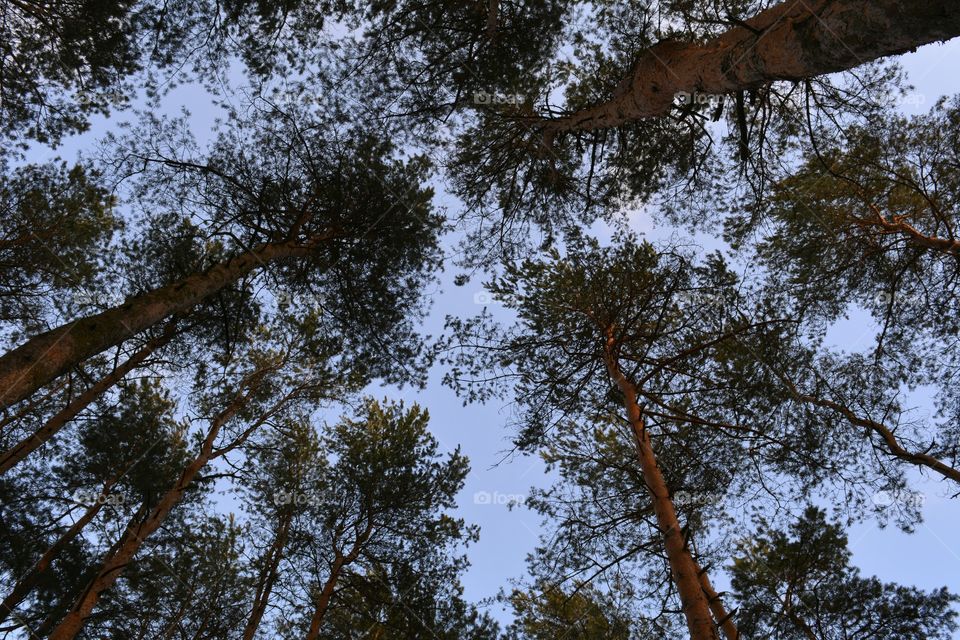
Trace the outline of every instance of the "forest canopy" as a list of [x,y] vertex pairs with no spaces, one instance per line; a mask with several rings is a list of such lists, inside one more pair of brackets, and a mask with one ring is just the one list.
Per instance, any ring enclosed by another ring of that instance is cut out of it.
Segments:
[[[874,574],[859,567],[853,530],[878,526],[914,545],[925,522],[925,496],[935,491],[955,529],[960,514],[960,97],[943,77],[929,100],[911,85],[915,51],[944,50],[960,33],[960,12],[947,0],[906,3],[889,0],[373,1],[0,0],[0,639],[437,639],[950,640],[960,629],[956,554],[944,543],[942,567]],[[526,563],[487,566],[475,555],[484,538],[473,477],[502,478],[521,459],[545,473],[494,515]],[[469,588],[477,571],[498,577],[494,590]]]

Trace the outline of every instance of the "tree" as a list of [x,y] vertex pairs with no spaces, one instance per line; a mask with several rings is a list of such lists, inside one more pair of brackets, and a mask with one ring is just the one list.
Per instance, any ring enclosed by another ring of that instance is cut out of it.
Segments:
[[309,45],[316,46],[327,23],[345,15],[350,5],[340,1],[311,3],[264,0],[233,0],[224,3],[139,0],[81,0],[76,2],[51,4],[30,0],[5,0],[0,6],[0,135],[21,144],[31,139],[56,144],[63,136],[87,129],[91,115],[103,114],[128,105],[142,87],[149,93],[161,92],[179,81],[196,78],[213,86],[232,60],[241,60],[253,77],[265,77],[280,66],[295,66],[300,57],[293,54]]
[[400,609],[404,607],[404,592],[394,591],[393,572],[401,571],[405,563],[419,573],[415,585],[437,585],[437,576],[446,576],[448,588],[460,562],[449,557],[453,546],[474,539],[476,530],[447,515],[468,471],[467,461],[456,451],[440,457],[436,440],[427,432],[428,414],[417,406],[406,409],[400,404],[382,404],[369,399],[356,419],[347,418],[325,430],[323,440],[327,454],[335,460],[328,469],[311,510],[310,529],[302,532],[295,564],[309,579],[307,592],[299,594],[299,603],[306,616],[294,632],[311,639],[320,637],[328,615],[338,606],[350,608],[354,589],[365,594],[360,601],[371,596],[364,584],[380,588],[375,581],[378,575],[390,578],[383,586],[397,598]]
[[780,80],[797,81],[848,69],[878,58],[903,53],[930,42],[946,40],[960,35],[960,22],[955,21],[947,4],[934,2],[919,8],[907,8],[894,2],[859,2],[855,0],[832,0],[805,6],[783,1],[743,21],[729,14],[727,20],[736,26],[701,44],[667,39],[656,43],[643,53],[614,91],[612,97],[604,103],[540,122],[547,141],[560,132],[617,126],[629,121],[666,115],[675,105],[676,96],[681,93],[719,95],[754,89]]
[[[469,53],[460,53],[450,45],[460,41],[435,25],[426,34],[432,3],[412,3],[396,16],[398,34],[390,46],[374,40],[372,57],[409,59],[432,54],[430,71],[414,66],[402,89],[421,100],[394,113],[415,123],[428,116],[446,121],[450,113],[458,114],[455,142],[445,148],[452,188],[465,204],[464,218],[474,233],[463,246],[471,263],[489,266],[502,256],[524,251],[541,239],[549,243],[567,227],[589,224],[598,217],[619,219],[625,205],[685,202],[676,218],[690,223],[694,215],[689,197],[692,186],[708,190],[732,175],[744,174],[757,189],[770,179],[779,161],[807,134],[806,120],[826,123],[828,137],[852,114],[871,114],[908,88],[887,58],[928,42],[955,37],[959,29],[944,3],[928,5],[921,11],[874,3],[843,0],[813,4],[737,2],[656,2],[602,3],[589,10],[577,2],[542,3],[534,10],[500,8],[500,28],[524,29],[532,11],[543,11],[538,29],[528,29],[508,53],[497,55],[500,43],[486,44],[479,21],[465,22],[458,31]],[[442,71],[447,73],[446,92],[431,86]],[[400,35],[422,33],[420,40],[409,43]]]
[[583,589],[576,589],[571,593],[546,585],[538,585],[539,588],[526,591],[514,590],[508,598],[517,619],[510,628],[511,638],[535,640],[546,640],[550,638],[567,637],[571,640],[586,640],[592,638],[608,638],[612,640],[630,640],[637,637],[633,631],[635,622],[616,609],[611,597],[585,585]]
[[959,598],[944,588],[926,593],[916,588],[881,582],[877,577],[863,578],[856,567],[851,566],[846,536],[839,525],[827,521],[824,511],[810,506],[784,532],[763,521],[756,534],[742,541],[732,565],[733,586],[741,615],[741,628],[745,638],[816,640],[848,638],[950,638],[958,627],[952,606]]
[[[790,169],[758,197],[747,198],[726,213],[727,236],[745,257],[755,258],[765,267],[770,286],[788,290],[810,323],[835,321],[853,309],[873,316],[879,326],[870,357],[850,356],[846,364],[838,359],[827,369],[844,370],[857,381],[822,380],[799,392],[809,402],[828,407],[875,434],[897,456],[958,482],[958,434],[951,424],[958,403],[952,372],[958,356],[952,345],[957,330],[957,253],[953,250],[958,189],[952,168],[958,111],[956,100],[936,103],[929,114],[908,118],[891,114],[849,127],[832,144],[808,145],[803,163]],[[918,427],[900,406],[908,404],[905,387],[931,385],[942,412]],[[881,391],[887,399],[865,403],[886,408],[868,415],[858,397]]]
[[[182,206],[183,198],[195,196],[200,205],[194,216],[209,216],[209,234],[236,238],[233,247],[218,240],[197,270],[173,281],[135,295],[122,304],[70,322],[33,337],[0,358],[0,401],[6,407],[27,397],[82,362],[175,315],[184,314],[245,276],[285,261],[271,270],[273,277],[296,293],[321,294],[332,318],[349,323],[351,330],[343,332],[357,349],[387,347],[393,340],[398,351],[413,349],[412,345],[399,346],[409,337],[405,316],[419,305],[418,287],[429,275],[436,256],[435,237],[440,221],[430,212],[430,191],[420,186],[428,166],[423,158],[414,158],[408,163],[391,160],[391,145],[359,132],[347,132],[342,140],[328,140],[316,129],[306,132],[284,121],[247,132],[259,143],[259,154],[248,156],[241,141],[226,134],[207,164],[175,161],[162,155],[130,155],[129,160],[158,170],[144,179],[154,198],[175,197],[175,206]],[[186,184],[187,193],[170,193],[166,190],[174,179]],[[379,245],[373,252],[368,235],[375,229]],[[399,372],[397,367],[380,370]]]
[[102,264],[99,256],[123,223],[114,209],[114,201],[96,171],[82,165],[68,167],[66,163],[51,163],[43,165],[27,165],[0,176],[0,272],[3,282],[0,286],[0,322],[16,323],[19,334],[37,332],[44,323],[44,316],[58,293],[79,291],[96,287]]
[[289,566],[290,546],[298,531],[311,526],[310,521],[304,522],[302,510],[310,494],[308,489],[322,483],[318,476],[326,469],[326,460],[317,434],[307,417],[298,416],[267,436],[247,446],[249,461],[241,478],[248,511],[251,515],[255,533],[249,537],[256,554],[251,562],[254,577],[255,591],[243,631],[243,640],[252,640],[257,634],[269,608],[284,567]]
[[[213,462],[223,458],[240,447],[267,422],[299,405],[315,403],[331,394],[349,390],[354,381],[348,372],[341,374],[332,370],[332,359],[338,354],[319,350],[317,341],[306,340],[296,345],[285,342],[283,334],[278,334],[275,349],[268,349],[270,336],[264,334],[260,346],[250,349],[246,361],[233,364],[226,369],[222,388],[203,388],[200,409],[209,415],[207,428],[196,433],[195,451],[173,475],[174,479],[161,490],[155,501],[132,515],[124,527],[120,538],[111,545],[88,582],[50,633],[51,638],[65,639],[77,637],[103,593],[112,588],[126,567],[152,535],[159,529]],[[309,369],[310,375],[304,375],[304,369]]]
[[[844,415],[835,415],[798,394],[796,386],[820,374],[841,385],[841,371],[828,371],[816,351],[778,298],[761,289],[753,292],[736,278],[717,255],[697,261],[689,254],[623,239],[608,247],[582,237],[564,252],[504,265],[504,274],[488,284],[492,295],[519,317],[512,329],[494,325],[487,316],[465,321],[451,318],[446,361],[452,367],[446,381],[471,401],[510,395],[519,407],[519,446],[539,452],[561,478],[554,489],[535,493],[530,504],[558,528],[533,563],[538,576],[557,584],[576,578],[588,582],[612,573],[642,576],[652,566],[668,566],[692,637],[716,637],[718,623],[728,637],[737,635],[729,614],[707,578],[708,550],[698,559],[696,543],[723,520],[721,505],[739,495],[768,494],[774,504],[817,492],[842,492],[852,513],[868,507],[860,497],[883,489],[902,490],[904,479],[900,467],[862,455],[872,446]],[[638,598],[663,602],[664,578],[654,571],[650,589]],[[863,394],[867,407],[884,408],[882,394]],[[702,496],[705,486],[711,489],[706,499],[678,502],[678,495]],[[847,371],[851,388],[861,388]]]
[[[96,554],[97,532],[106,530],[141,509],[149,508],[185,463],[186,455],[182,426],[172,417],[174,407],[168,395],[154,383],[143,382],[124,385],[114,404],[100,403],[95,417],[81,426],[66,456],[54,459],[52,478],[25,471],[25,478],[11,478],[11,486],[21,486],[21,499],[5,501],[5,518],[13,516],[10,521],[23,523],[11,527],[4,533],[12,547],[20,550],[5,563],[4,572],[14,578],[7,584],[0,607],[0,620],[13,619],[16,627],[43,628],[60,613],[66,599],[88,578],[89,566]],[[25,479],[30,476],[41,481],[38,496]],[[45,493],[64,496],[66,500],[44,497]],[[29,598],[35,599],[27,609],[22,606]],[[33,520],[33,526],[25,526],[29,518]]]
[[[242,552],[244,532],[231,518],[208,513],[199,508],[190,511],[189,517],[168,523],[162,541],[154,539],[149,551],[124,571],[124,581],[104,596],[95,615],[86,624],[83,637],[140,637],[213,639],[239,636],[244,619],[244,607],[250,592],[250,583],[244,567]],[[209,510],[209,503],[201,506]]]
[[338,597],[339,605],[330,609],[319,638],[357,637],[384,640],[417,637],[428,637],[443,640],[496,640],[500,638],[499,627],[495,621],[464,601],[458,575],[462,568],[459,564],[448,564],[436,557],[420,557],[412,559],[399,558],[388,564],[370,566],[363,575],[351,575]]

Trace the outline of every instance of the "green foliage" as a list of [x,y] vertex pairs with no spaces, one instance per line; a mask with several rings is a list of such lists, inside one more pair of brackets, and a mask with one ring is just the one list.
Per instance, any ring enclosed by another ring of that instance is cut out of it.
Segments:
[[153,637],[187,637],[210,640],[238,636],[244,622],[250,591],[250,582],[245,572],[242,550],[244,532],[230,519],[197,512],[171,526],[163,542],[152,546],[135,565],[128,569],[122,586],[111,591],[87,626],[81,638],[131,638],[146,635]]
[[[427,431],[428,417],[423,409],[367,400],[355,418],[346,418],[317,432],[305,416],[286,421],[248,447],[249,458],[242,477],[246,507],[252,517],[251,541],[256,551],[250,569],[260,585],[275,582],[266,598],[272,603],[261,623],[261,633],[272,627],[283,637],[301,637],[314,612],[317,595],[328,582],[334,585],[334,596],[323,616],[320,637],[336,637],[403,638],[431,632],[443,638],[492,638],[497,626],[462,601],[459,577],[466,563],[455,551],[476,538],[476,529],[449,515],[468,470],[467,460],[457,452],[441,457],[438,443]],[[349,558],[335,574],[337,558]]]
[[52,302],[68,292],[75,296],[96,290],[107,246],[114,234],[122,228],[122,221],[114,211],[114,198],[105,187],[96,171],[79,164],[71,167],[64,163],[50,163],[43,165],[27,165],[0,176],[0,321],[18,323],[17,332],[31,333],[42,326]]
[[559,637],[565,637],[571,640],[586,640],[594,638],[604,638],[612,640],[631,640],[638,637],[631,632],[635,625],[616,608],[608,596],[586,586],[569,594],[555,588],[545,588],[541,591],[524,591],[516,590],[510,595],[509,600],[517,620],[511,627],[509,637],[527,640],[546,640]]
[[740,609],[740,629],[745,638],[772,638],[777,640],[817,638],[855,638],[902,639],[951,638],[958,627],[953,606],[959,599],[944,588],[927,593],[916,588],[881,582],[877,577],[863,578],[856,567],[852,566],[846,538],[841,527],[827,520],[824,512],[814,507],[809,508],[783,532],[762,521],[758,533],[741,543],[731,568],[735,593]]
[[154,94],[192,76],[215,87],[232,59],[240,59],[252,77],[266,77],[281,70],[306,66],[304,51],[322,41],[324,28],[350,10],[349,3],[339,0],[306,3],[295,0],[232,0],[228,2],[129,0],[82,0],[78,2],[48,4],[31,0],[11,0],[3,3],[0,37],[0,72],[4,78],[0,86],[0,135],[22,145],[29,140],[55,144],[67,135],[87,130],[91,115],[108,115],[111,110],[127,106],[139,88]]
[[[0,0],[0,338],[13,345],[88,322],[82,335],[105,335],[102,312],[133,320],[130,300],[148,300],[151,326],[67,362],[0,417],[3,451],[42,434],[47,443],[0,478],[0,598],[20,588],[45,552],[54,554],[0,625],[0,633],[46,635],[82,593],[129,526],[136,527],[202,450],[210,459],[87,619],[82,638],[235,638],[262,615],[256,637],[299,638],[318,614],[323,638],[494,640],[500,627],[463,598],[464,548],[479,532],[452,513],[470,467],[458,449],[444,456],[423,408],[363,399],[356,414],[321,428],[319,411],[353,405],[371,382],[424,385],[435,358],[445,367],[445,381],[467,401],[512,400],[518,449],[541,456],[554,482],[526,500],[550,532],[529,558],[529,580],[506,597],[516,617],[509,638],[679,638],[682,624],[649,495],[611,371],[616,368],[637,388],[641,413],[693,556],[703,565],[730,557],[723,538],[737,518],[811,500],[831,501],[847,518],[894,513],[907,530],[920,518],[916,505],[873,508],[864,496],[907,489],[906,465],[930,454],[956,466],[960,448],[956,318],[959,100],[939,102],[928,115],[904,119],[889,110],[905,82],[895,67],[872,63],[839,77],[789,80],[722,96],[677,96],[662,116],[609,124],[579,115],[627,94],[637,63],[654,58],[669,68],[678,44],[710,41],[767,7],[760,1],[380,0],[199,0]],[[744,638],[941,638],[955,629],[954,596],[862,578],[851,565],[842,530],[812,508],[785,533],[761,520],[731,565]],[[487,286],[504,312],[450,320],[438,352],[426,347],[424,294],[449,259],[442,232],[460,230],[459,267],[502,267]],[[54,145],[130,104],[147,107],[132,127],[113,127],[95,162],[11,165],[35,143]],[[676,244],[653,245],[623,231],[624,211],[640,209],[684,228],[714,232],[721,211],[734,257]],[[197,143],[188,119],[163,116],[165,92],[185,81],[211,92],[223,110],[206,146]],[[866,309],[883,326],[873,353],[839,354],[822,347],[828,326],[856,307]],[[910,416],[911,392],[935,385],[940,415],[927,422]],[[92,398],[85,393],[138,350],[157,344],[147,358]],[[282,246],[285,258],[261,260],[231,280],[219,267]],[[164,304],[200,280],[210,288],[188,309]],[[608,247],[583,230],[599,217],[618,229]],[[909,452],[896,458],[869,420],[882,421]],[[210,442],[205,430],[227,406],[237,411]],[[435,189],[459,198],[449,217],[434,204]],[[56,417],[86,398],[58,427]]]

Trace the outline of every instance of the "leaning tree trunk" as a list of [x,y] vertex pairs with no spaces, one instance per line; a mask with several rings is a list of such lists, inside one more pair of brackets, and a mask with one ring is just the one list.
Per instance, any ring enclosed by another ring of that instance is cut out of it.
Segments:
[[733,616],[735,612],[728,612],[723,603],[720,594],[716,592],[710,581],[705,569],[697,566],[701,587],[707,599],[715,620],[723,632],[727,640],[740,640],[739,630],[733,620]]
[[663,41],[644,52],[607,102],[577,111],[561,118],[537,120],[533,125],[542,128],[547,142],[558,133],[620,126],[639,119],[663,116],[670,110],[678,93],[725,94],[758,87],[780,80],[800,80],[849,69],[879,58],[903,53],[932,42],[943,41],[960,35],[960,14],[955,0],[929,0],[922,2],[904,2],[900,0],[785,0],[715,38],[702,43]]
[[16,608],[36,587],[49,569],[52,563],[60,554],[83,530],[97,515],[102,509],[106,502],[101,497],[108,495],[120,477],[114,477],[107,481],[103,486],[96,502],[88,507],[80,518],[51,545],[25,575],[21,577],[0,604],[0,623],[4,622],[13,612]]
[[188,310],[256,269],[278,259],[308,255],[317,244],[332,237],[332,231],[315,236],[308,242],[288,241],[265,244],[218,264],[206,272],[194,274],[174,283],[135,297],[121,305],[69,323],[32,338],[22,345],[0,357],[0,407],[8,406],[25,398],[83,361],[108,349],[173,315]]
[[161,335],[149,341],[125,361],[83,392],[65,407],[51,417],[36,431],[0,454],[0,477],[51,438],[95,400],[125,377],[129,372],[140,366],[147,357],[174,337],[174,322]]
[[253,430],[267,420],[273,409],[264,414],[227,447],[215,449],[214,444],[223,427],[249,400],[265,370],[261,370],[245,382],[246,392],[237,395],[227,408],[215,417],[197,455],[186,467],[172,488],[167,491],[144,518],[135,517],[129,522],[124,534],[107,555],[96,574],[72,606],[70,610],[50,634],[49,640],[71,640],[77,636],[103,592],[113,585],[150,535],[158,529],[170,512],[180,501],[184,493],[202,469],[213,459],[232,449],[248,437]]
[[653,500],[653,509],[664,541],[664,545],[672,576],[680,598],[691,640],[720,640],[708,600],[701,585],[699,569],[688,548],[665,480],[659,467],[648,432],[645,427],[635,387],[622,373],[613,353],[612,338],[607,343],[605,361],[610,377],[623,394],[623,403],[633,431],[639,461],[643,477]]

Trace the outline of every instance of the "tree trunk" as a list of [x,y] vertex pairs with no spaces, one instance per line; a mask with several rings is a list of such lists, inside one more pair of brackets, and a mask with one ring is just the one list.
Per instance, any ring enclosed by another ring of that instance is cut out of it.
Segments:
[[338,555],[331,569],[331,574],[325,583],[315,602],[314,612],[307,635],[305,636],[305,640],[317,640],[321,624],[327,610],[341,572],[345,562],[343,556]]
[[0,407],[6,407],[23,399],[85,360],[110,348],[175,314],[184,312],[258,268],[278,259],[308,255],[317,244],[334,236],[332,231],[313,237],[309,242],[291,241],[268,243],[223,262],[204,272],[191,275],[177,282],[135,297],[121,305],[69,323],[39,335],[0,357]]
[[739,640],[740,636],[739,631],[733,620],[733,613],[727,611],[720,596],[713,587],[705,570],[697,565],[698,572],[702,589],[707,599],[715,620],[723,632],[727,640]]
[[[64,548],[78,536],[81,532],[96,516],[106,503],[102,500],[98,500],[95,504],[89,506],[81,517],[49,547],[37,562],[31,568],[29,572],[19,579],[0,605],[0,623],[4,622],[20,603],[30,594],[46,571]],[[119,478],[115,477],[105,483],[99,495],[106,496],[112,489]]]
[[917,3],[906,3],[899,0],[785,0],[715,38],[702,43],[663,41],[648,49],[638,60],[627,77],[623,79],[609,101],[554,119],[542,119],[533,124],[543,129],[547,143],[558,133],[620,126],[639,119],[662,116],[670,110],[678,93],[724,94],[758,87],[780,80],[800,80],[849,69],[879,58],[903,53],[932,42],[946,40],[960,35],[960,13],[954,0],[929,0]]
[[720,640],[706,595],[701,587],[699,569],[686,544],[666,482],[658,465],[648,432],[645,428],[635,386],[623,375],[613,353],[613,339],[608,337],[605,361],[610,377],[624,395],[623,403],[633,431],[639,461],[643,477],[653,500],[653,506],[658,525],[663,536],[665,549],[674,582],[677,588],[690,635],[691,640]]
[[101,395],[116,384],[131,371],[137,367],[151,354],[172,339],[175,334],[174,329],[175,323],[171,323],[161,336],[151,340],[124,362],[82,393],[65,407],[53,416],[39,429],[0,455],[0,477],[41,446]]
[[293,509],[287,509],[283,514],[275,539],[267,553],[264,567],[259,578],[254,602],[250,616],[243,632],[242,640],[253,640],[269,602],[270,595],[278,574],[278,567],[282,558],[293,516]]
[[331,574],[322,589],[316,600],[314,614],[305,640],[314,640],[318,638],[322,621],[328,609],[335,588],[343,568],[356,560],[373,532],[373,520],[370,519],[364,531],[357,538],[350,552],[344,556],[338,551],[331,569]]
[[[266,370],[260,370],[245,382],[246,392],[238,394],[226,409],[216,416],[212,422],[199,454],[189,463],[171,489],[166,492],[145,518],[140,519],[136,516],[128,523],[125,533],[104,559],[98,572],[84,590],[63,619],[51,633],[48,640],[71,640],[77,636],[100,597],[101,593],[112,586],[149,536],[158,529],[172,509],[178,504],[184,492],[210,460],[222,454],[228,447],[214,450],[214,443],[222,428],[248,401]],[[246,437],[269,416],[269,412],[263,415],[236,440],[231,445],[229,449]]]

